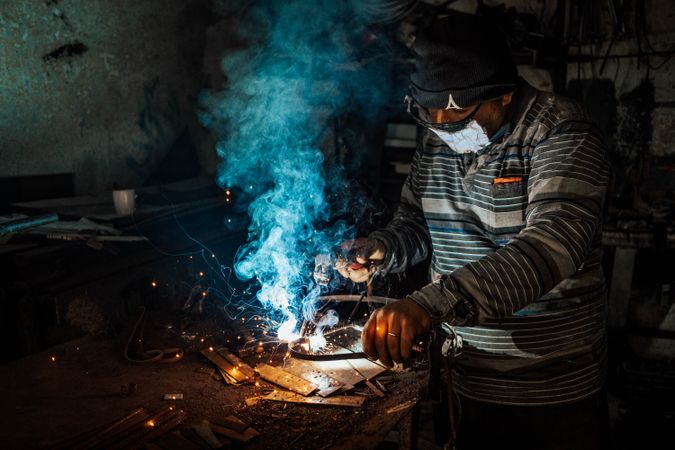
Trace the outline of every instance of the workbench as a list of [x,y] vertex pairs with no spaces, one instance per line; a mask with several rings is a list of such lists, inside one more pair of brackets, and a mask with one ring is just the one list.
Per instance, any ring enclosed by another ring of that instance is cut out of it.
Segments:
[[[385,398],[370,398],[359,408],[312,405],[302,405],[263,401],[248,407],[244,399],[260,395],[265,383],[236,386],[226,384],[212,376],[208,369],[212,366],[196,351],[187,349],[184,359],[172,364],[130,364],[122,358],[123,339],[97,339],[85,337],[0,366],[0,396],[2,400],[2,416],[0,422],[0,446],[13,449],[46,448],[64,439],[117,418],[139,407],[155,412],[167,406],[163,398],[164,393],[182,393],[185,399],[174,402],[175,406],[186,411],[188,417],[182,427],[208,419],[223,417],[233,414],[256,429],[260,434],[243,447],[254,449],[289,448],[355,448],[364,449],[375,448],[392,429],[403,422],[400,433],[403,446],[411,447],[411,419],[414,406],[425,377],[423,372],[404,372],[395,374],[396,381],[388,391]],[[136,392],[128,396],[121,393],[121,386],[137,384]],[[411,406],[393,413],[387,413],[388,409],[406,403]]]

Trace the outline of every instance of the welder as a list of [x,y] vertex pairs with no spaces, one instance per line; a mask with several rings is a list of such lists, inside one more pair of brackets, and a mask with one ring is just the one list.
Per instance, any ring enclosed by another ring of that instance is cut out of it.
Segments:
[[[387,365],[410,358],[413,340],[445,322],[462,337],[464,348],[452,367],[451,380],[458,426],[456,448],[581,449],[603,448],[608,424],[603,384],[606,362],[605,302],[606,290],[601,265],[601,218],[609,171],[600,133],[582,105],[570,99],[536,89],[519,77],[504,34],[487,20],[476,16],[457,15],[440,19],[418,33],[412,47],[416,61],[405,106],[422,131],[395,217],[386,227],[347,244],[357,253],[354,263],[376,262],[380,273],[400,273],[430,258],[430,284],[400,300],[375,311],[368,321],[361,336],[365,353]],[[369,278],[372,268],[342,263],[339,272],[357,283]]]

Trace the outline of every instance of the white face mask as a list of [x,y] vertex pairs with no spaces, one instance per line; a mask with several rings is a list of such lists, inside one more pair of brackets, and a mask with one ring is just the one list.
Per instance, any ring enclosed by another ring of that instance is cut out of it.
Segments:
[[486,130],[475,120],[471,120],[465,128],[455,132],[450,132],[430,127],[428,128],[432,131],[453,150],[458,153],[475,153],[486,147],[490,142]]

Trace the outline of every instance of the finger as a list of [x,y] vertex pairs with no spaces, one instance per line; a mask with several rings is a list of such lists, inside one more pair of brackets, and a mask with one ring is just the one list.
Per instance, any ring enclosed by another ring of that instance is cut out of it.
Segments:
[[409,359],[412,355],[412,349],[413,343],[415,336],[412,327],[408,323],[404,322],[401,327],[400,342],[400,353],[403,360]]
[[367,264],[369,261],[369,259],[360,254],[358,254],[355,259],[356,262],[360,264]]
[[340,269],[345,268],[349,266],[349,261],[343,258],[337,258],[335,262],[334,266],[336,269]]
[[365,282],[369,279],[370,273],[368,269],[366,268],[356,270],[350,269],[350,274],[349,278],[354,282]]
[[375,346],[377,351],[377,355],[379,359],[385,366],[389,367],[393,366],[388,350],[387,343],[387,336],[388,328],[387,321],[384,319],[380,309],[378,312],[378,317],[376,331]]
[[389,316],[388,326],[388,330],[386,336],[387,348],[390,356],[393,361],[400,363],[401,361],[400,347],[400,343],[399,339],[401,334],[399,320],[397,316],[393,314]]
[[355,260],[361,264],[366,264],[377,258],[376,257],[378,252],[375,244],[371,240],[364,245],[358,249]]
[[347,267],[343,267],[339,268],[336,267],[336,269],[340,275],[344,277],[345,278],[350,278],[350,272],[348,268]]
[[374,319],[375,315],[373,313],[364,326],[361,337],[362,341],[362,349],[369,357],[373,359],[377,359],[377,354],[375,346],[375,342],[376,320]]

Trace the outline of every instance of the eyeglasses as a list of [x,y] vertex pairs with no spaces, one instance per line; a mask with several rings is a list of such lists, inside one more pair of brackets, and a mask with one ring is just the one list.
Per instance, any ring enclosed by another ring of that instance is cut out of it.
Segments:
[[482,104],[478,104],[468,116],[458,121],[453,122],[437,123],[432,121],[432,117],[429,109],[417,103],[412,95],[408,94],[403,101],[407,104],[407,111],[417,123],[426,128],[432,128],[449,132],[455,132],[464,129],[473,118]]

